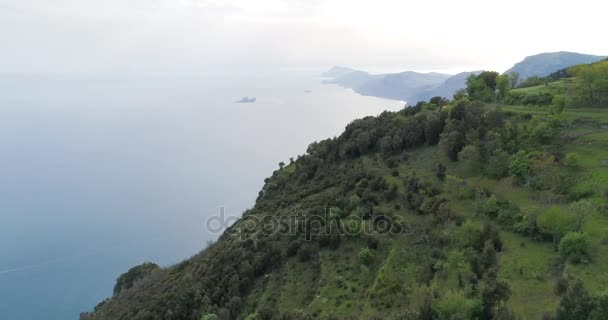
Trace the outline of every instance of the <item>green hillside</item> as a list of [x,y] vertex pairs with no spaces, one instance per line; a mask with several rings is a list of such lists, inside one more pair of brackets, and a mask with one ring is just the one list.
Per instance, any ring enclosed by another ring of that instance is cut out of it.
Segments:
[[[531,87],[511,90],[509,79],[489,71],[469,77],[467,89],[449,102],[439,98],[398,111],[353,121],[339,137],[312,143],[304,155],[279,168],[267,179],[254,206],[216,242],[197,255],[177,265],[162,270],[148,264],[134,268],[120,278],[114,296],[98,305],[91,314],[83,314],[82,319],[511,319],[604,319],[608,311],[608,179],[608,93],[603,63],[574,68],[570,78]],[[543,96],[549,103],[519,103],[531,95]]]

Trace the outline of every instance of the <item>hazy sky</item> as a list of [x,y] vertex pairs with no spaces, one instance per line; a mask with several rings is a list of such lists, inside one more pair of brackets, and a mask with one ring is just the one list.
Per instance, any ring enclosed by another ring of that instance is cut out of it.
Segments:
[[608,54],[608,42],[604,41],[606,5],[602,1],[522,0],[499,1],[479,0],[426,0],[422,1],[394,0],[359,1],[355,0],[0,0],[0,72],[41,72],[131,70],[165,71],[174,70],[255,70],[260,68],[323,67],[334,65],[357,66],[370,69],[455,70],[484,68],[503,71],[527,55],[548,51],[565,50],[596,54]]

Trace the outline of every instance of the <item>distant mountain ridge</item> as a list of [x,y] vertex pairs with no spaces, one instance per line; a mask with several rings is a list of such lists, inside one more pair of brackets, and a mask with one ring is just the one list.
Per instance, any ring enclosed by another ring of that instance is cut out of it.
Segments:
[[465,72],[454,75],[434,72],[426,73],[422,73],[411,71],[407,71],[398,73],[378,74],[370,74],[366,72],[349,68],[336,66],[321,75],[330,79],[323,81],[326,83],[337,84],[344,87],[349,88],[362,95],[405,101],[410,104],[414,104],[418,101],[427,100],[435,96],[441,96],[447,98],[452,98],[453,94],[466,86],[466,80],[469,75],[473,73],[478,73],[482,71]]
[[[451,99],[457,91],[466,87],[467,78],[472,74],[480,74],[483,70],[464,72],[453,75],[432,72],[428,73],[423,73],[408,71],[398,73],[376,74],[371,74],[367,72],[346,67],[335,66],[321,75],[327,79],[324,83],[337,84],[344,87],[349,88],[362,95],[405,101],[409,104],[414,104],[419,101],[426,101],[433,97],[438,96]],[[530,56],[517,63],[504,73],[510,74],[515,72],[519,74],[521,80],[534,76],[543,77],[548,76],[553,73],[575,65],[593,63],[607,58],[607,56],[601,56],[562,51],[556,52],[542,53]]]
[[517,63],[504,73],[510,74],[515,72],[519,74],[521,79],[524,79],[535,76],[540,77],[544,77],[562,69],[576,65],[593,63],[607,58],[605,56],[601,56],[577,53],[571,52],[561,51],[559,52],[542,53],[526,57],[522,61]]

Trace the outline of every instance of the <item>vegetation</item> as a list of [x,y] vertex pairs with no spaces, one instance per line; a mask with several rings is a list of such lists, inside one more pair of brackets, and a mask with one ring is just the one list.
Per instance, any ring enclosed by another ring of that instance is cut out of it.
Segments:
[[452,101],[436,98],[396,112],[387,112],[351,122],[339,137],[312,143],[305,154],[282,164],[266,181],[253,208],[203,252],[177,265],[152,272],[129,271],[118,280],[114,296],[97,307],[90,317],[94,319],[497,319],[603,319],[608,309],[608,273],[604,270],[608,259],[608,114],[606,108],[603,62],[566,70],[568,78],[546,78],[541,86],[511,88],[521,81],[489,71],[469,78],[466,91]]

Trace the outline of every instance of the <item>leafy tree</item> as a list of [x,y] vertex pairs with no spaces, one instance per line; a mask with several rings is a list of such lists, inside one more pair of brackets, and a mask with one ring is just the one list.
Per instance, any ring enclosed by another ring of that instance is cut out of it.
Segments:
[[480,288],[482,307],[482,319],[493,319],[495,307],[501,303],[507,301],[511,295],[511,291],[509,283],[502,280],[498,280],[496,269],[490,269],[484,277],[481,283]]
[[458,154],[458,160],[463,163],[470,169],[474,168],[478,163],[480,159],[480,156],[479,151],[476,146],[472,145],[466,145]]
[[537,220],[537,224],[541,231],[552,236],[554,245],[557,245],[559,240],[567,233],[574,230],[576,221],[576,217],[572,214],[563,210],[563,209],[557,206],[553,206],[539,216]]
[[509,74],[509,79],[511,87],[512,88],[516,88],[520,80],[520,74],[516,72],[513,72]]
[[571,259],[576,262],[586,255],[589,248],[591,244],[589,237],[585,233],[579,232],[570,232],[563,237],[559,243],[559,252],[561,256],[567,259]]
[[465,139],[461,132],[455,131],[451,132],[442,134],[442,139],[441,141],[442,147],[451,161],[457,161],[459,153],[465,145]]
[[492,241],[489,240],[485,242],[480,258],[480,260],[482,267],[486,270],[495,267],[498,263],[496,250],[493,245]]
[[567,98],[563,95],[557,95],[553,97],[552,102],[552,112],[555,114],[561,114],[566,107],[567,103]]
[[429,103],[433,104],[439,107],[442,107],[448,104],[449,102],[449,100],[443,97],[439,96],[435,96],[429,100]]
[[435,170],[436,176],[440,181],[444,181],[446,176],[446,172],[447,168],[441,163],[438,163]]
[[428,145],[434,145],[438,143],[442,132],[444,127],[444,119],[442,119],[440,115],[432,115],[427,118],[425,123],[424,130],[424,134],[426,141]]
[[486,174],[492,178],[499,179],[504,177],[508,175],[509,171],[509,154],[502,150],[497,150],[488,160],[488,164],[486,168]]
[[512,155],[510,161],[508,170],[510,175],[514,176],[517,180],[518,183],[523,184],[528,180],[531,167],[531,162],[528,155],[525,151],[521,150],[516,153],[517,154]]
[[500,102],[503,102],[506,98],[509,92],[510,92],[511,86],[509,76],[505,74],[506,75],[501,75],[496,77],[496,87],[498,91],[497,93],[497,97]]
[[608,61],[602,61],[602,62],[586,65],[580,65],[573,67],[569,70],[570,73],[575,75],[575,85],[579,93],[581,102],[593,106],[608,106]]
[[573,213],[576,218],[575,231],[582,231],[585,222],[588,215],[594,213],[595,211],[594,205],[590,201],[586,200],[580,200],[569,205],[569,210]]
[[601,320],[605,319],[608,314],[608,290],[601,292],[594,298],[594,307],[589,317],[589,320]]
[[467,81],[467,88],[466,88],[468,96],[473,100],[488,102],[492,102],[495,96],[496,82],[495,75],[496,77],[497,73],[482,72],[481,74],[477,75],[470,75]]
[[592,298],[585,288],[580,280],[567,279],[562,281],[561,288],[557,290],[561,297],[560,303],[557,310],[555,318],[557,320],[588,319],[594,307]]

